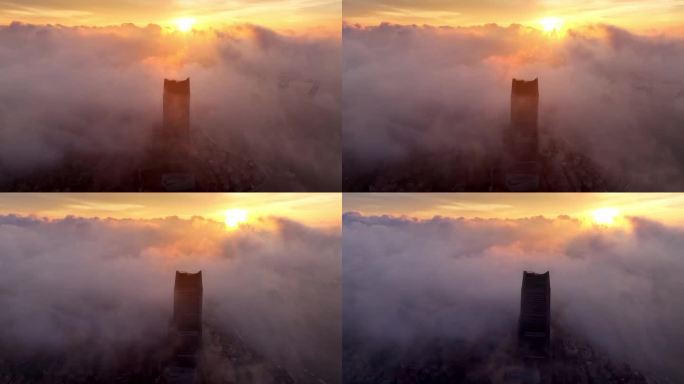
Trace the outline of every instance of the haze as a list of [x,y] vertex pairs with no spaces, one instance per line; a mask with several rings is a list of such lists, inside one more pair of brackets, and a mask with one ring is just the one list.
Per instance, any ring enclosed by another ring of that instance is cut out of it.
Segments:
[[[347,21],[344,28],[343,83],[343,161],[345,191],[459,191],[484,192],[488,188],[475,184],[480,180],[489,180],[496,167],[498,156],[506,151],[504,132],[510,123],[511,79],[539,80],[539,151],[549,169],[564,167],[571,173],[582,174],[588,169],[598,175],[581,187],[550,183],[543,191],[642,192],[679,191],[684,185],[684,158],[679,150],[684,142],[681,128],[684,118],[684,40],[676,28],[684,26],[681,15],[672,26],[647,11],[659,4],[658,12],[669,15],[671,7],[678,5],[673,17],[683,10],[679,2],[604,2],[594,2],[597,12],[610,11],[623,4],[627,16],[647,20],[658,32],[646,31],[618,18],[607,18],[599,23],[571,23],[556,12],[511,15],[516,23],[509,24],[487,14],[470,25],[433,23],[413,25],[410,20],[379,24],[380,20],[358,24]],[[438,8],[447,2],[412,2],[413,6]],[[545,17],[557,17],[546,24],[526,21]],[[500,2],[471,2],[490,6],[494,8]],[[565,1],[554,6],[563,12]],[[501,13],[511,6],[501,5]]]
[[568,27],[589,24],[610,24],[630,29],[642,31],[664,30],[681,27],[681,21],[684,16],[684,2],[680,0],[658,0],[654,1],[632,0],[625,1],[615,0],[592,1],[584,0],[557,1],[553,0],[441,0],[419,1],[385,0],[347,0],[344,4],[344,18],[346,22],[367,25],[375,25],[384,22],[402,24],[468,26],[493,23],[505,26],[516,23],[540,28],[540,20],[551,17],[561,19]]
[[472,193],[449,194],[445,193],[419,194],[395,193],[348,193],[343,196],[344,211],[353,211],[373,216],[388,215],[414,217],[422,219],[430,219],[436,216],[441,217],[480,219],[521,219],[529,217],[542,216],[549,218],[564,216],[590,220],[594,211],[608,207],[617,210],[620,216],[643,217],[658,221],[684,226],[684,195],[673,193],[659,193],[629,194],[601,193],[597,194],[587,193],[578,194],[560,193],[523,193],[519,194],[497,193],[480,194]]
[[76,194],[62,193],[40,194],[6,193],[0,201],[0,214],[16,214],[54,219],[60,219],[66,216],[73,216],[93,218],[136,219],[159,219],[169,217],[178,217],[184,219],[200,217],[219,222],[224,221],[226,210],[239,209],[248,212],[249,221],[254,223],[276,217],[286,218],[311,226],[332,228],[340,226],[341,199],[338,195],[309,193],[304,194],[288,193],[230,193],[180,194],[149,193],[141,194],[134,193],[110,194],[105,193],[87,194]]
[[0,64],[4,69],[0,81],[0,108],[3,118],[0,128],[0,189],[12,191],[138,191],[137,187],[130,185],[138,168],[150,165],[144,160],[155,131],[162,123],[163,79],[191,79],[190,128],[198,148],[198,155],[209,160],[230,183],[217,189],[221,191],[319,191],[340,190],[340,37],[316,34],[280,32],[261,26],[246,24],[186,32],[166,30],[156,25],[142,27],[129,24],[110,27],[38,25],[15,23],[0,27]]
[[4,1],[0,3],[0,24],[8,24],[13,21],[21,21],[33,24],[59,24],[69,26],[106,26],[133,23],[140,26],[155,24],[174,29],[177,25],[176,20],[184,18],[193,18],[198,29],[215,28],[220,29],[227,25],[252,23],[276,29],[303,32],[332,33],[339,34],[339,25],[341,6],[338,1],[326,0],[303,0],[287,1],[271,0],[251,1],[247,0],[229,1],[197,0],[155,0],[137,1],[115,0],[92,1],[74,0],[24,0],[20,1]]
[[[620,366],[626,363],[652,378],[666,382],[680,382],[684,377],[681,363],[684,347],[680,323],[684,320],[684,303],[681,296],[684,267],[680,250],[684,242],[684,224],[662,223],[655,218],[626,217],[622,223],[608,224],[601,210],[592,224],[571,216],[543,217],[533,213],[533,200],[539,200],[545,212],[553,198],[535,195],[526,203],[516,198],[481,199],[480,206],[503,205],[500,218],[452,217],[447,207],[437,211],[444,215],[420,219],[411,213],[409,197],[403,196],[382,205],[389,208],[382,215],[377,204],[373,215],[352,211],[360,205],[346,203],[343,227],[343,286],[344,370],[356,375],[364,373],[364,363],[378,357],[389,367],[422,366],[425,356],[450,359],[447,346],[456,345],[463,362],[493,353],[491,348],[515,332],[520,306],[520,286],[523,271],[551,272],[552,318]],[[461,201],[455,196],[450,205],[476,206],[478,202],[472,197]],[[517,207],[531,216],[506,219],[506,214]],[[609,199],[595,198],[597,206],[610,206]],[[442,204],[447,200],[443,196],[436,199]],[[555,199],[560,208],[562,199]]]
[[[203,197],[208,206],[197,208],[195,217],[141,218],[152,212],[171,212],[174,198],[179,213],[188,212],[188,206],[201,207],[202,196],[143,197],[134,204],[129,197],[109,195],[108,199],[78,195],[49,197],[34,195],[37,207],[62,199],[61,212],[72,206],[71,214],[65,217],[40,218],[35,215],[0,213],[0,248],[2,267],[9,277],[0,281],[1,324],[0,339],[0,353],[0,361],[27,364],[40,371],[50,359],[58,359],[61,372],[107,372],[129,356],[135,364],[144,364],[144,356],[152,358],[161,351],[167,333],[173,302],[173,278],[176,270],[192,272],[203,270],[205,327],[227,335],[238,334],[249,349],[286,369],[293,376],[317,377],[332,383],[339,382],[340,276],[340,229],[304,223],[287,216],[275,197],[264,196],[264,206],[273,208],[272,216],[248,221],[235,229],[220,221],[200,216],[217,208],[242,207],[247,210],[256,209],[246,197]],[[79,214],[103,209],[120,210],[138,211],[137,217],[122,219],[95,217],[83,218]],[[328,222],[339,220],[339,204],[325,213]],[[32,197],[23,195],[11,200],[23,209]],[[302,203],[294,198],[294,208]]]

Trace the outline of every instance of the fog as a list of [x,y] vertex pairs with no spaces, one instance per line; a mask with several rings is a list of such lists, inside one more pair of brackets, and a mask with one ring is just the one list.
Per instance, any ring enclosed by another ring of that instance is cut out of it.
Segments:
[[456,219],[440,217],[425,220],[388,216],[365,216],[351,211],[344,214],[343,261],[343,324],[345,341],[354,339],[354,354],[390,349],[393,356],[403,356],[423,345],[438,342],[449,344],[460,343],[472,347],[516,333],[523,271],[551,272],[551,317],[620,364],[628,363],[648,374],[678,382],[684,378],[680,363],[684,354],[684,334],[680,325],[684,319],[684,301],[682,297],[684,265],[680,250],[684,242],[684,229],[640,218],[630,218],[626,226],[609,228],[590,225],[569,217],[547,218],[539,217],[511,220]]
[[[538,30],[518,25],[506,27],[491,25],[461,28],[381,24],[373,27],[346,25],[343,32],[343,156],[345,179],[353,181],[384,166],[395,166],[417,154],[460,152],[471,155],[499,153],[502,145],[502,130],[509,124],[511,78],[540,80],[540,128],[543,134],[590,158],[623,188],[630,191],[679,190],[684,186],[684,157],[679,149],[684,141],[681,127],[684,122],[684,42],[679,36],[658,35],[642,36],[608,25],[589,26],[570,31],[562,38],[549,36]],[[433,164],[436,173],[445,164]],[[431,161],[423,156],[418,161]]]
[[12,183],[35,173],[57,170],[70,158],[94,158],[95,165],[103,158],[119,159],[110,168],[126,167],[143,153],[153,129],[161,125],[163,79],[191,79],[191,128],[197,137],[210,137],[219,149],[256,164],[265,172],[287,173],[290,179],[267,187],[276,190],[338,190],[340,177],[340,37],[281,34],[259,26],[246,25],[217,30],[194,31],[188,34],[172,33],[157,26],[138,27],[131,25],[98,28],[91,27],[38,26],[13,23],[0,29],[0,188],[11,188]]
[[0,264],[5,276],[0,281],[0,360],[20,360],[37,366],[46,354],[65,358],[64,366],[93,367],[105,371],[122,359],[149,350],[159,352],[169,331],[173,302],[174,275],[176,270],[191,272],[202,271],[204,283],[204,319],[207,329],[230,335],[239,334],[247,346],[275,364],[285,367],[293,375],[314,375],[332,383],[339,382],[340,347],[340,279],[339,230],[319,229],[276,218],[229,233],[223,224],[198,218],[187,220],[172,218],[153,220],[86,219],[73,217],[51,220],[10,215],[0,217]]

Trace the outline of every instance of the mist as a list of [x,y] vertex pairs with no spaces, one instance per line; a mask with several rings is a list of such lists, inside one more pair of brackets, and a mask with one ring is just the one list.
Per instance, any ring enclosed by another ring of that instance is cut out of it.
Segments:
[[345,354],[363,355],[385,350],[398,358],[420,352],[422,347],[431,344],[462,345],[463,350],[501,341],[507,335],[515,334],[520,307],[520,291],[523,271],[551,272],[551,316],[560,324],[582,338],[620,364],[627,363],[650,375],[678,382],[684,378],[680,363],[684,354],[684,334],[680,325],[684,319],[684,301],[682,297],[684,265],[680,250],[684,242],[683,228],[635,217],[630,218],[627,226],[606,228],[590,225],[566,216],[554,218],[535,217],[511,220],[497,219],[463,219],[439,217],[424,220],[390,216],[366,216],[352,211],[344,214],[343,261],[343,321]]
[[204,329],[240,336],[249,348],[295,375],[313,375],[333,384],[340,381],[340,279],[339,230],[308,227],[296,222],[275,218],[232,232],[227,231],[224,224],[199,218],[185,220],[177,218],[138,220],[92,219],[72,217],[53,220],[9,215],[0,217],[0,265],[4,273],[0,286],[0,361],[25,361],[39,367],[44,356],[61,356],[64,367],[92,368],[103,372],[132,355],[156,354],[163,348],[172,316],[174,276],[176,270],[191,272],[202,271],[204,283]]
[[462,153],[470,164],[480,156],[500,153],[503,144],[502,131],[509,125],[511,78],[540,80],[540,129],[543,136],[552,138],[572,150],[588,156],[622,189],[629,191],[676,191],[684,187],[684,158],[680,150],[684,137],[680,128],[684,123],[684,41],[679,35],[639,35],[608,25],[595,25],[568,31],[563,38],[551,37],[535,29],[518,25],[504,27],[493,24],[474,27],[442,27],[384,24],[366,27],[348,24],[344,26],[343,83],[343,157],[345,182],[354,182],[385,167],[393,167],[419,155],[417,162],[429,162],[436,175],[445,165],[424,154]]
[[[19,181],[41,172],[57,173],[72,159],[92,159],[88,173],[116,175],[129,172],[130,162],[141,158],[153,130],[161,125],[163,79],[191,79],[191,129],[196,137],[209,137],[219,151],[229,152],[243,164],[254,163],[269,178],[272,173],[286,174],[287,178],[260,188],[277,190],[340,190],[340,36],[282,34],[259,26],[245,25],[216,30],[195,31],[187,34],[172,33],[157,26],[138,27],[131,24],[109,27],[89,27],[39,26],[14,23],[0,29],[0,188],[9,189]],[[111,181],[108,190],[122,189]]]

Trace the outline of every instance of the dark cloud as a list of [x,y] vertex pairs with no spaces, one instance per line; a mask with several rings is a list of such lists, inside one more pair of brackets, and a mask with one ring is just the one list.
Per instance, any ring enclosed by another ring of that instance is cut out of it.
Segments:
[[[635,35],[627,31],[608,26],[595,26],[569,32],[564,39],[549,38],[535,29],[514,25],[505,28],[494,25],[466,28],[400,26],[385,24],[375,27],[345,26],[343,67],[344,95],[344,127],[343,146],[345,178],[357,178],[383,164],[399,164],[417,152],[444,153],[463,152],[471,155],[470,161],[481,154],[495,154],[501,152],[502,130],[508,125],[511,78],[540,79],[540,124],[544,138],[552,138],[573,150],[585,154],[629,190],[680,190],[684,179],[684,160],[679,149],[684,140],[680,127],[684,121],[684,41],[675,37]],[[432,164],[435,176],[446,164]]]
[[339,381],[340,347],[340,273],[339,234],[283,220],[270,223],[272,229],[249,228],[227,233],[223,224],[201,219],[117,220],[86,219],[74,217],[50,221],[29,217],[1,216],[0,221],[0,261],[4,274],[0,284],[0,359],[22,356],[30,362],[44,354],[71,356],[74,364],[87,365],[88,359],[94,359],[104,366],[121,352],[157,347],[167,335],[173,300],[174,270],[204,271],[204,315],[206,323],[214,329],[229,333],[238,332],[246,343],[257,352],[296,373],[309,372],[330,382]]
[[684,287],[681,277],[684,267],[679,250],[684,237],[682,229],[638,218],[631,219],[630,228],[608,228],[588,227],[577,220],[536,218],[513,220],[491,220],[438,218],[427,220],[370,216],[348,213],[344,216],[343,257],[343,321],[345,344],[352,342],[357,353],[388,348],[397,359],[422,345],[438,342],[467,347],[497,340],[515,329],[519,310],[522,271],[551,272],[552,296],[552,316],[620,363],[626,362],[652,375],[678,381],[684,377],[679,363],[684,355],[684,344],[680,325],[684,317],[684,301],[679,293]]
[[[337,190],[340,178],[340,39],[286,36],[257,26],[240,26],[229,30],[196,32],[190,35],[170,34],[153,25],[143,28],[127,25],[103,28],[73,28],[14,24],[0,28],[0,64],[3,74],[0,81],[0,187],[37,171],[49,170],[74,156],[106,156],[134,161],[143,151],[152,130],[161,124],[162,82],[164,78],[192,78],[192,125],[199,137],[209,136],[216,147],[253,161],[261,168],[278,170],[288,182],[272,188],[291,190]],[[131,162],[120,162],[110,168],[120,168]]]

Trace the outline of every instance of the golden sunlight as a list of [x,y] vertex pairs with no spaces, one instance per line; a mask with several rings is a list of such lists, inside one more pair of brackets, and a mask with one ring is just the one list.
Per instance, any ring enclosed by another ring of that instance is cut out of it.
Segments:
[[606,226],[611,226],[616,224],[616,220],[619,216],[619,211],[614,208],[601,208],[595,210],[591,213],[593,221],[596,224]]
[[557,17],[546,17],[539,20],[539,23],[542,27],[544,32],[551,33],[560,32],[563,25],[563,20]]
[[236,229],[242,224],[246,223],[248,219],[248,211],[244,209],[239,209],[228,209],[225,213],[225,222],[226,226],[230,229]]
[[177,29],[181,32],[186,33],[191,31],[196,22],[196,18],[185,17],[183,18],[179,18],[174,21]]

